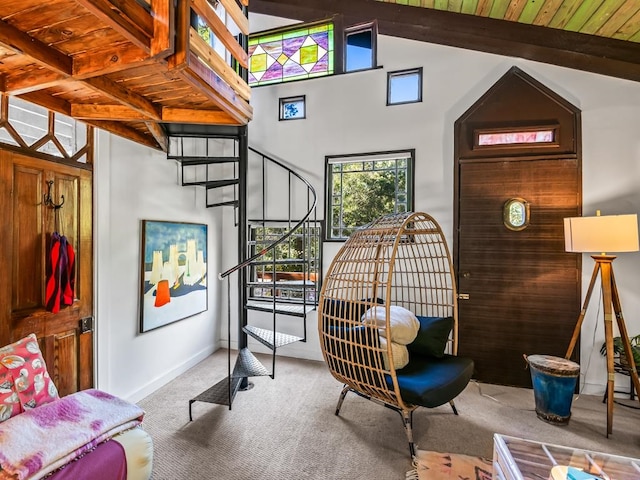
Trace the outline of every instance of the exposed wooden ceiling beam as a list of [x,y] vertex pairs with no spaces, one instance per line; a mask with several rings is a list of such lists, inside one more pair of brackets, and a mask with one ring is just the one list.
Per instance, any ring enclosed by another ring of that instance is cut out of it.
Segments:
[[71,75],[72,71],[72,59],[66,55],[19,30],[4,21],[0,20],[0,42],[9,48],[19,53],[26,54],[39,64],[64,75]]
[[183,123],[202,124],[225,125],[237,125],[238,121],[234,119],[227,113],[222,111],[200,110],[164,107],[162,110],[162,121],[166,123]]
[[110,97],[120,103],[131,108],[136,111],[154,120],[160,120],[161,118],[159,111],[151,101],[126,89],[105,77],[95,77],[84,80],[85,83],[98,91]]
[[150,147],[157,150],[159,146],[153,137],[145,135],[139,131],[129,127],[122,123],[110,121],[95,121],[94,120],[85,122],[91,125],[106,130],[117,135]]
[[71,104],[71,117],[82,120],[100,120],[123,121],[138,120],[142,121],[150,119],[148,116],[134,110],[127,106],[119,105],[106,105],[84,104]]
[[35,91],[20,95],[18,97],[29,102],[40,105],[52,111],[64,114],[64,115],[71,116],[71,105],[63,99],[49,95],[44,94],[38,91]]
[[640,43],[624,41],[519,23],[451,12],[368,0],[351,0],[347,2],[338,0],[251,0],[249,9],[253,12],[307,21],[330,17],[335,14],[342,14],[346,25],[359,23],[377,19],[379,33],[392,36],[521,58],[640,82]]
[[144,122],[150,132],[153,136],[161,150],[165,152],[168,152],[169,141],[166,133],[160,124],[152,122]]

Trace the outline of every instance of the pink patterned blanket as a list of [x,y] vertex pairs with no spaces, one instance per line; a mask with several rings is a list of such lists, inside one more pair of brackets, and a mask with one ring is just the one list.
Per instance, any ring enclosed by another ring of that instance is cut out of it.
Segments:
[[141,407],[99,390],[91,389],[78,392],[59,399],[55,401],[24,412],[0,424],[0,480],[38,480],[72,460],[90,451],[100,443],[121,432],[141,424],[144,413]]

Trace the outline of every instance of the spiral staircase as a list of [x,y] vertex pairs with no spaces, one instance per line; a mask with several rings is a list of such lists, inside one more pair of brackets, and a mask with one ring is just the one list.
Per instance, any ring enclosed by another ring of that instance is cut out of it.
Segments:
[[[227,284],[228,346],[232,340],[231,292],[236,284],[238,291],[238,355],[228,348],[228,376],[189,401],[190,419],[192,403],[198,401],[231,406],[238,390],[251,388],[250,378],[258,376],[275,377],[276,353],[283,346],[307,340],[307,315],[315,309],[319,291],[321,263],[320,226],[316,213],[317,199],[316,192],[309,182],[283,162],[248,146],[247,127],[207,126],[194,131],[193,125],[184,130],[174,126],[170,132],[168,158],[179,163],[182,186],[204,188],[206,207],[232,207],[238,234],[239,262],[218,276]],[[250,341],[253,345],[267,348],[271,355],[271,364],[266,366],[251,352]],[[299,319],[295,324],[297,331],[293,334],[280,331],[279,324],[283,316]],[[247,195],[247,185],[251,185],[251,195]],[[249,210],[254,217],[248,218]]]

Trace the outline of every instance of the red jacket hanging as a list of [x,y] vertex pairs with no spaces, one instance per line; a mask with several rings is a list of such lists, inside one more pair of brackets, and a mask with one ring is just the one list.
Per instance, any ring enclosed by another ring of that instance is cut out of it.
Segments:
[[75,253],[72,246],[65,237],[55,232],[51,235],[46,273],[45,306],[46,310],[57,313],[62,305],[72,305],[75,297]]

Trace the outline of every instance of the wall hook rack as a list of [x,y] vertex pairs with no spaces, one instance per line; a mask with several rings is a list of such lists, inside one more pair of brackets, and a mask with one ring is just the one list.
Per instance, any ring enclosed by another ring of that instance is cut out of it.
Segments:
[[62,208],[63,205],[65,201],[64,196],[65,195],[61,195],[61,202],[58,204],[54,203],[51,196],[51,189],[54,182],[55,181],[49,180],[51,181],[47,181],[48,188],[46,193],[44,195],[43,201],[44,205],[49,206],[57,210],[58,209]]

